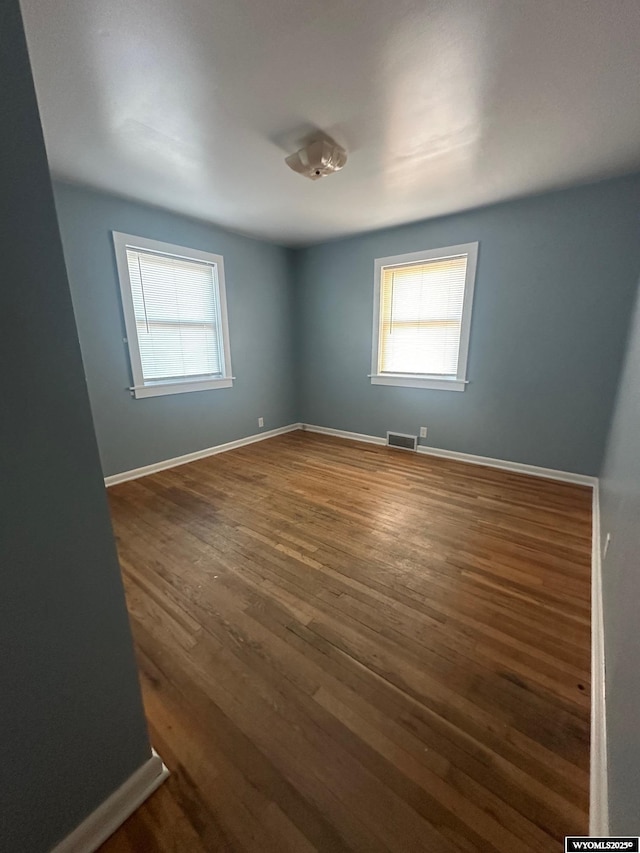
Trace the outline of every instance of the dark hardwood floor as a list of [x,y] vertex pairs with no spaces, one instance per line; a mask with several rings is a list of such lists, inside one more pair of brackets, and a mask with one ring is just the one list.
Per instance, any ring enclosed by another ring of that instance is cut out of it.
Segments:
[[587,833],[589,734],[591,492],[587,488],[301,432],[295,432],[109,489],[152,742],[171,770],[171,777],[102,848],[102,853],[133,851],[402,851],[502,851],[559,851],[563,835]]

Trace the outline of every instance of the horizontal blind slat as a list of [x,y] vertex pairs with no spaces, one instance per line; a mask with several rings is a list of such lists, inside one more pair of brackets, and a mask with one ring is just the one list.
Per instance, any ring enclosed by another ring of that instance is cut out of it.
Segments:
[[384,267],[382,271],[380,304],[381,308],[379,360],[379,372],[406,373],[455,376],[457,372],[467,265],[467,255],[396,266]]
[[161,255],[127,247],[127,258],[143,376],[144,380],[151,380],[223,374],[223,364],[215,266],[210,264],[182,258]]

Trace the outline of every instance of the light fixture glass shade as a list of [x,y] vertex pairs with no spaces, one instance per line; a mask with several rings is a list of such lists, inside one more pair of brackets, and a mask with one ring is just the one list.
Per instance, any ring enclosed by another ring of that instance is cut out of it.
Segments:
[[331,139],[325,137],[311,142],[295,153],[285,158],[285,162],[293,170],[312,180],[317,180],[341,169],[345,165],[347,158],[347,152]]

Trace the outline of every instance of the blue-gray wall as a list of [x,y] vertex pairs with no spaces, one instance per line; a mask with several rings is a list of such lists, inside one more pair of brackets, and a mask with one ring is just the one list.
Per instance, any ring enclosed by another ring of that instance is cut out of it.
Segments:
[[[640,259],[636,230],[640,211],[640,177],[636,176],[491,207],[297,250],[289,250],[228,232],[214,226],[90,190],[57,183],[55,194],[104,474],[113,474],[256,433],[258,417],[264,416],[266,430],[298,421],[382,436],[388,428],[416,434],[420,425],[428,426],[428,445],[586,474],[599,473]],[[131,380],[111,237],[112,229],[219,253],[225,257],[233,370],[237,378],[234,388],[136,400],[126,390]],[[464,393],[370,386],[370,372],[374,258],[479,240],[480,248],[469,358],[469,385]]]
[[602,567],[605,643],[610,818],[612,834],[640,835],[640,669],[638,651],[638,615],[640,604],[640,298],[637,305],[623,373],[620,384],[600,482],[601,534],[603,545],[607,533],[611,533],[611,541]]
[[[592,475],[600,473],[640,268],[640,176],[633,176],[292,251],[233,234],[216,227],[100,193],[60,184],[54,188],[104,472],[113,474],[255,433],[259,416],[265,417],[265,430],[299,421],[380,436],[390,429],[413,433],[426,424],[432,446]],[[223,254],[227,281],[232,359],[237,380],[234,389],[134,400],[125,389],[131,382],[110,231],[122,231]],[[640,322],[637,318],[611,431],[602,482],[602,531],[614,534],[604,570],[612,830],[637,834],[640,791],[635,782],[640,756],[635,710],[640,698],[640,677],[633,642],[637,603],[640,598],[640,429]],[[480,245],[469,360],[469,386],[464,393],[370,386],[370,371],[374,258],[478,240]]]
[[[591,475],[599,472],[640,262],[638,227],[640,211],[640,177],[636,176],[491,207],[324,244],[297,252],[300,413],[303,422],[380,436],[390,429],[417,435],[420,425],[428,426],[427,445]],[[471,335],[467,389],[462,393],[370,385],[374,258],[475,241],[480,243]]]
[[45,151],[17,0],[4,0],[0,7],[0,248],[0,358],[3,370],[0,410],[0,824],[0,850],[15,853],[45,853],[70,832],[150,756],[118,564],[109,518],[59,234]]
[[[215,226],[105,194],[58,183],[54,187],[68,272],[104,475],[114,474],[258,433],[258,417],[264,417],[264,431],[297,421],[293,371],[292,289],[289,250],[229,232]],[[134,399],[126,389],[132,384],[127,348],[123,341],[124,325],[111,234],[114,230],[224,255],[232,363],[235,379],[234,388]]]

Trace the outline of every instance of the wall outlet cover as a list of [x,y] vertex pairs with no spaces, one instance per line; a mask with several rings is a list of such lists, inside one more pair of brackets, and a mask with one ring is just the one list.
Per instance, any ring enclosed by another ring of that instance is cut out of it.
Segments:
[[427,427],[420,427],[419,434],[421,439],[422,438],[426,438],[427,436]]
[[264,427],[264,419],[263,417],[259,417],[258,420],[258,427]]

